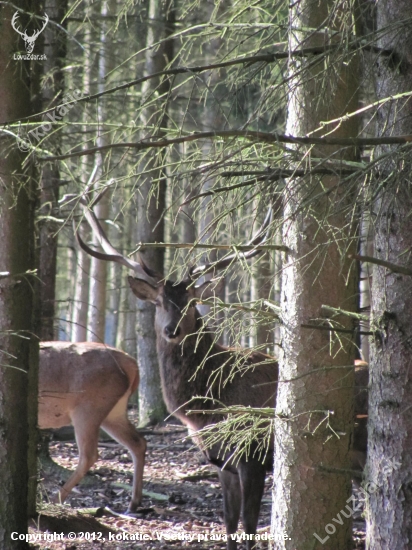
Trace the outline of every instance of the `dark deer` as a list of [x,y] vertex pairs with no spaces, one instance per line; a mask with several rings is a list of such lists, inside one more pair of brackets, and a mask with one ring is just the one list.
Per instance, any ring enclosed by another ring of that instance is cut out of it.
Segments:
[[74,428],[76,440],[79,451],[79,461],[76,469],[61,489],[57,501],[63,502],[75,485],[79,483],[98,458],[98,440],[100,427],[129,450],[132,456],[134,468],[132,496],[127,512],[134,512],[141,502],[143,470],[146,450],[146,441],[137,431],[127,417],[127,406],[129,397],[139,385],[139,374],[136,361],[124,352],[98,343],[44,342],[40,344],[38,425],[42,429],[55,429],[72,424]]
[[[87,246],[77,234],[78,243],[89,254],[100,259],[118,262],[134,270],[141,277],[128,279],[132,290],[139,299],[151,301],[156,307],[155,328],[157,336],[157,346],[163,395],[168,410],[188,427],[189,431],[210,462],[218,467],[223,493],[224,520],[228,537],[227,548],[233,550],[237,548],[237,544],[229,535],[236,533],[240,515],[242,519],[244,532],[252,536],[256,531],[266,472],[272,468],[272,448],[263,459],[253,449],[237,461],[231,458],[236,449],[223,450],[220,445],[206,449],[196,432],[208,425],[218,422],[222,417],[213,412],[218,408],[217,402],[226,406],[239,405],[254,407],[274,407],[277,388],[278,366],[275,360],[263,354],[246,350],[233,350],[217,344],[215,335],[208,329],[195,305],[198,300],[208,298],[218,291],[219,283],[213,279],[197,286],[195,284],[198,278],[211,271],[216,272],[229,266],[239,255],[230,255],[218,262],[191,269],[187,278],[178,283],[164,279],[163,275],[152,271],[141,261],[137,263],[118,253],[109,242],[92,210],[88,210],[86,200],[82,199],[85,216],[106,253],[96,252]],[[272,218],[269,213],[261,229],[248,245],[256,247],[264,242]],[[246,260],[259,253],[255,248],[241,255]],[[247,540],[247,548],[252,549],[255,543]],[[188,410],[203,411],[196,414],[188,414]]]
[[[254,407],[275,407],[278,375],[278,364],[276,360],[258,352],[230,349],[216,343],[216,336],[205,324],[196,306],[197,301],[206,299],[218,292],[221,281],[213,279],[196,286],[196,280],[208,273],[224,269],[240,257],[247,260],[260,252],[255,248],[243,254],[229,255],[219,261],[190,269],[187,278],[179,282],[165,280],[162,274],[155,273],[146,266],[141,258],[136,262],[120,254],[109,242],[92,210],[88,210],[86,201],[82,198],[85,216],[106,253],[101,253],[91,249],[77,236],[80,246],[89,254],[99,259],[117,262],[134,270],[138,278],[128,277],[132,291],[139,299],[150,301],[156,306],[155,327],[163,396],[169,411],[187,426],[192,437],[211,463],[218,467],[223,494],[224,520],[228,537],[227,548],[233,550],[237,549],[237,543],[229,536],[236,533],[240,515],[246,535],[254,535],[256,531],[266,472],[272,468],[273,452],[273,440],[263,460],[256,450],[259,442],[238,460],[232,458],[237,449],[217,445],[206,449],[198,432],[206,426],[216,424],[222,417],[215,412],[219,407],[217,403],[227,406],[238,405]],[[248,245],[257,247],[265,241],[271,218],[270,212],[261,229]],[[357,413],[363,412],[364,388],[357,394],[362,404],[357,407]],[[364,461],[364,453],[358,453],[355,458],[360,463]],[[247,550],[254,548],[254,541],[246,540]]]

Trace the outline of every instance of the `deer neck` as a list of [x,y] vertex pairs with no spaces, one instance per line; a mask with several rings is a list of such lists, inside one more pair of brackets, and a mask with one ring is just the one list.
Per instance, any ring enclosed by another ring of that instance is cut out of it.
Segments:
[[194,415],[186,415],[186,410],[205,409],[205,402],[199,400],[197,403],[192,400],[192,396],[205,396],[207,392],[209,375],[216,367],[212,356],[205,361],[206,356],[214,355],[213,351],[215,347],[213,335],[209,333],[198,313],[196,321],[196,325],[194,333],[187,336],[183,342],[179,344],[167,341],[163,338],[157,338],[157,347],[163,395],[168,410],[181,420],[185,424],[195,429],[199,427]]

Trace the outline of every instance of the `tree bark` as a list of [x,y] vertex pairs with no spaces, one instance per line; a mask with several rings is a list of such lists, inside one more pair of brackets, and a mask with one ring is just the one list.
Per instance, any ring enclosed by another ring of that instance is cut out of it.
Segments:
[[[121,292],[118,333],[117,336],[116,345],[121,349],[136,359],[137,355],[136,315],[136,299],[130,289],[126,279],[122,285]],[[134,201],[130,201],[127,207],[127,211],[124,217],[123,248],[123,254],[126,255],[132,250],[132,243],[134,244],[136,210]]]
[[[367,520],[367,549],[372,550],[403,550],[411,546],[412,520],[412,378],[410,373],[412,330],[411,318],[412,302],[412,280],[410,276],[392,272],[374,264],[371,306],[371,325],[374,335],[371,341],[371,357],[369,401],[367,478],[370,484],[369,510]],[[384,189],[373,206],[375,221],[374,255],[379,259],[403,265],[409,264],[412,242],[411,195],[410,176],[412,168],[412,156],[410,148],[382,146],[376,155],[388,155],[379,165],[378,183],[385,182]],[[378,33],[384,29],[377,46],[392,51],[392,56],[378,56],[376,67],[376,92],[379,99],[412,90],[412,59],[411,55],[412,31],[410,24],[402,24],[412,16],[412,4],[407,0],[382,0],[376,4]],[[412,132],[412,105],[410,101],[393,100],[384,104],[377,112],[378,136],[398,135]]]
[[106,334],[105,341],[111,346],[115,348],[119,324],[119,318],[120,296],[121,294],[120,289],[122,277],[122,269],[120,264],[112,263],[108,265],[110,269],[109,279],[108,314],[106,321]]
[[[282,318],[282,352],[280,358],[280,379],[276,407],[274,477],[272,519],[272,533],[277,536],[287,533],[287,538],[276,539],[275,549],[300,549],[348,550],[351,543],[351,514],[345,509],[351,490],[349,449],[351,445],[353,425],[353,373],[345,367],[354,363],[354,345],[352,341],[340,341],[326,330],[309,330],[301,325],[319,323],[321,304],[327,304],[356,312],[355,282],[345,258],[354,236],[343,213],[352,200],[339,186],[332,192],[339,180],[336,176],[318,178],[309,174],[306,178],[289,180],[285,189],[283,242],[289,249],[283,267],[281,300]],[[288,110],[287,133],[294,136],[305,135],[319,127],[321,123],[357,109],[357,62],[355,56],[345,56],[342,50],[339,61],[332,58],[324,60],[290,58],[290,91]],[[290,50],[302,45],[322,47],[334,41],[332,29],[338,30],[342,19],[351,7],[343,2],[338,11],[333,0],[304,0],[293,4],[290,13]],[[354,150],[320,146],[302,153],[302,163],[310,162],[310,158],[355,159]],[[353,118],[338,126],[333,136],[357,136],[357,121]],[[351,328],[350,321],[342,318],[342,326]],[[334,12],[334,21],[328,18]],[[305,199],[307,206],[302,208]]]
[[[153,329],[155,312],[152,304],[138,300],[137,306],[138,336],[137,334],[138,359],[140,372],[139,399],[140,425],[154,424],[164,419],[166,409],[162,397],[156,347],[156,336]],[[143,182],[139,185],[137,234],[139,242],[160,242],[164,240],[164,222],[161,218],[165,208],[166,190],[166,175],[161,167],[162,162],[154,155],[148,160],[145,170],[151,170],[150,176],[145,176]],[[174,22],[173,0],[167,0],[164,4],[156,0],[149,0],[149,25],[148,29],[145,74],[151,74],[164,70],[173,57],[173,42],[165,39],[173,32]],[[143,127],[155,126],[153,132],[160,137],[163,129],[167,124],[167,105],[160,114],[147,106],[142,111]],[[164,249],[143,251],[143,259],[151,268],[160,273],[164,273]],[[169,80],[151,79],[142,86],[142,95],[145,100],[157,90],[158,95],[167,94],[169,87]],[[164,40],[155,50],[152,45]],[[152,181],[156,181],[155,188],[152,187]]]
[[[106,298],[107,270],[108,263],[92,257],[90,263],[90,285],[89,290],[90,294],[88,316],[88,340],[94,342],[99,342],[101,343],[105,341]],[[105,220],[109,217],[109,201],[107,196],[104,196],[100,202],[95,206],[94,210],[97,217],[106,234],[107,234],[107,229]],[[97,238],[93,236],[93,242],[96,249],[99,249]]]
[[[76,273],[75,277],[76,283],[72,313],[71,334],[71,341],[76,342],[83,342],[88,340],[88,316],[89,302],[90,280],[90,271],[91,257],[79,247],[76,242]],[[82,62],[83,71],[82,80],[82,88],[85,94],[91,94],[91,71],[92,67],[91,38],[91,28],[86,24],[83,41],[84,45],[84,50]],[[86,186],[91,168],[89,158],[86,156],[81,159],[82,169],[82,184]],[[79,229],[80,235],[84,242],[88,242],[90,237],[90,229],[88,223],[82,223]],[[83,132],[87,133],[87,110],[84,115],[84,121]],[[90,17],[91,5],[87,5],[85,9],[85,16]],[[82,148],[88,148],[85,143]]]
[[[36,371],[36,351],[37,343],[34,337],[33,300],[34,277],[24,274],[34,268],[34,216],[35,196],[33,180],[27,170],[23,168],[24,155],[17,148],[16,141],[3,133],[0,138],[1,153],[0,158],[0,270],[2,274],[0,280],[0,406],[1,429],[0,450],[0,547],[5,550],[21,550],[29,547],[25,542],[11,540],[12,532],[27,533],[28,443],[30,433],[28,419],[36,419],[37,402]],[[2,23],[2,39],[0,43],[0,124],[30,115],[29,68],[28,61],[13,61],[13,54],[23,50],[22,38],[12,29],[11,22],[16,7],[4,3],[0,8],[0,15]],[[18,8],[30,12],[29,2],[18,2]],[[30,399],[31,393],[36,399]]]
[[[251,301],[267,300],[271,293],[273,282],[273,272],[270,254],[266,253],[260,256],[258,264],[252,268],[251,285]],[[274,337],[273,324],[266,321],[264,317],[261,318],[257,317],[254,325],[251,331],[251,347],[257,347],[261,352],[268,353],[273,352]],[[256,231],[262,225],[258,218],[255,221]],[[256,210],[259,204],[255,204]]]
[[[89,339],[94,342],[105,342],[106,303],[107,289],[107,276],[108,268],[107,263],[92,257],[90,271],[90,303],[88,316],[89,328]],[[99,79],[98,92],[103,92],[106,87],[106,77],[114,67],[114,61],[112,36],[109,32],[109,25],[106,20],[110,16],[116,13],[116,0],[104,0],[101,5],[102,26],[101,37],[101,46],[99,56]],[[107,98],[101,98],[98,104],[99,127],[97,141],[99,147],[107,146],[110,142],[110,137],[104,123],[109,117],[107,102]],[[107,230],[105,220],[109,217],[110,197],[109,191],[99,202],[95,208],[96,214],[106,234]],[[97,158],[98,169],[96,173],[96,180],[102,179],[105,168],[105,153],[101,153]],[[98,239],[93,235],[93,243],[98,249]]]
[[[76,271],[75,278],[76,282],[74,296],[72,315],[71,332],[71,341],[76,342],[83,342],[88,340],[88,330],[87,326],[88,318],[89,294],[90,280],[90,265],[91,261],[90,256],[76,245]],[[86,223],[82,223],[79,228],[80,236],[84,242],[88,242],[90,235],[90,228]]]
[[[59,194],[60,173],[57,164],[44,164],[42,172],[40,206],[41,219],[39,237],[39,263],[40,295],[41,339],[49,341],[55,338],[54,322],[55,312],[55,299],[57,248],[57,225],[47,216],[55,216]],[[60,24],[67,10],[67,2],[58,0],[46,0],[44,10],[50,20],[44,31],[44,51],[46,58],[43,63],[45,82],[43,92],[43,109],[49,109],[54,105],[58,105],[63,101],[64,81],[64,76],[62,68],[66,53],[66,35],[56,23]],[[60,144],[53,143],[58,149]]]

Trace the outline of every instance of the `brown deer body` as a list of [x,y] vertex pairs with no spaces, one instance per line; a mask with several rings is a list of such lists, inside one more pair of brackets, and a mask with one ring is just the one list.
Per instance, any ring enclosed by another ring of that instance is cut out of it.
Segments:
[[[189,304],[197,298],[206,297],[213,282],[208,282],[199,287],[190,286],[189,280],[174,285],[170,280],[155,287],[143,280],[129,277],[129,282],[133,291],[138,298],[156,303],[155,325],[157,338],[157,348],[163,394],[168,410],[188,427],[196,442],[202,449],[210,462],[219,467],[219,475],[223,491],[224,520],[228,535],[236,533],[241,514],[244,532],[255,535],[264,485],[266,470],[272,468],[272,452],[268,453],[264,464],[252,451],[235,461],[231,461],[232,449],[223,451],[219,445],[205,450],[201,438],[196,437],[196,432],[206,426],[221,421],[222,417],[212,412],[222,406],[238,405],[256,407],[274,407],[277,388],[278,367],[277,362],[260,353],[243,350],[239,351],[226,348],[215,343],[215,335],[205,326],[197,309]],[[228,548],[236,548],[236,542],[229,537]],[[188,410],[200,410],[199,414],[187,414]],[[248,540],[248,548],[253,548],[253,543]]]
[[128,511],[133,512],[141,502],[143,470],[146,448],[146,441],[137,431],[127,417],[127,409],[128,399],[138,386],[139,382],[138,368],[134,359],[122,351],[97,343],[44,342],[40,344],[38,425],[41,429],[58,428],[72,424],[74,429],[79,452],[78,466],[60,491],[59,500],[63,502],[75,485],[79,483],[98,458],[98,440],[100,427],[131,452],[134,467],[132,496]]

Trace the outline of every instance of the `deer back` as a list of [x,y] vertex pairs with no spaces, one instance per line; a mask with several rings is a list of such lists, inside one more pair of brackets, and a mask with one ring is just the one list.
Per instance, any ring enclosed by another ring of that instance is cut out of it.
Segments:
[[92,417],[107,408],[108,403],[116,403],[127,391],[130,395],[137,387],[139,382],[139,376],[136,361],[125,353],[102,344],[86,342],[82,343],[58,342],[43,342],[40,346],[39,381],[39,415],[37,420],[41,429],[62,427],[71,423],[71,414],[76,408],[81,407],[89,410]]

